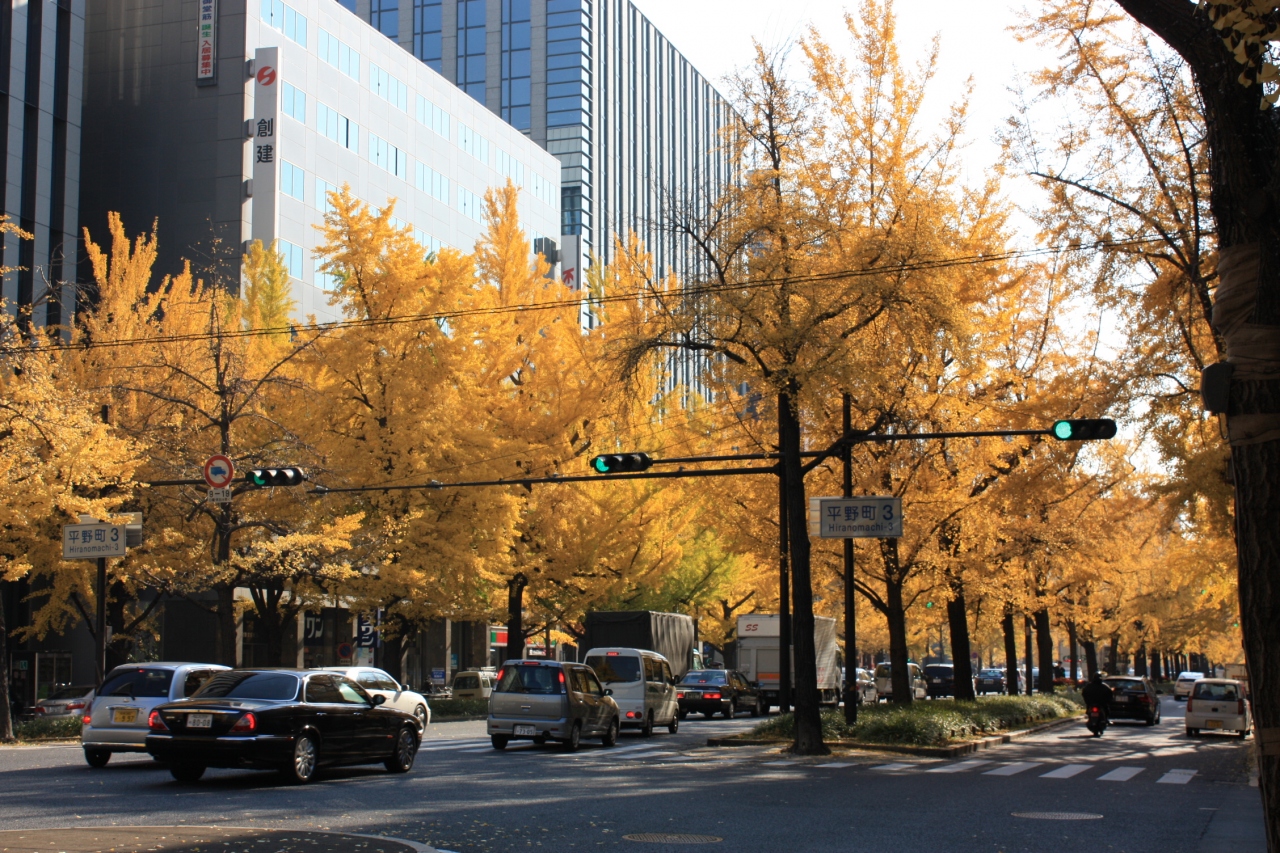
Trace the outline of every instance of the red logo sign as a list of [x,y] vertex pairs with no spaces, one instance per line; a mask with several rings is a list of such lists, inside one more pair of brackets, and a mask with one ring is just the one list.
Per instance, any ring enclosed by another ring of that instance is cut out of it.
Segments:
[[204,479],[211,488],[224,488],[230,484],[234,477],[234,466],[231,460],[223,455],[213,455],[204,463],[203,470]]
[[562,277],[563,283],[568,286],[573,286],[575,278],[576,268],[567,268],[563,270]]
[[257,71],[256,79],[258,84],[265,87],[273,85],[276,79],[276,71],[273,67],[264,65]]

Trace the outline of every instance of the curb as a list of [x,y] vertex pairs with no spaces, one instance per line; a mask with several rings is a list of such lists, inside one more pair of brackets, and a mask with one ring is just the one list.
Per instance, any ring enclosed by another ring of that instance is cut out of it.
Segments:
[[448,716],[432,717],[431,724],[442,723],[487,720],[488,714],[479,714],[477,715]]
[[[868,751],[889,752],[935,758],[950,758],[963,756],[995,746],[1001,745],[1052,729],[1079,722],[1081,714],[1048,721],[1028,728],[945,747],[935,747],[894,744],[878,744],[839,740],[826,742],[826,746]],[[766,739],[749,739],[729,737],[708,738],[707,747],[758,746],[778,746],[790,744],[790,740]]]
[[359,839],[396,845],[416,853],[452,853],[422,843],[396,837],[344,832],[339,830],[293,829],[282,827],[247,827],[227,825],[197,826],[142,826],[111,826],[107,827],[81,826],[54,828],[34,828],[0,831],[0,837],[13,833],[29,835],[52,833],[92,833],[96,832],[145,834],[149,832],[171,835],[187,833],[197,834],[203,832],[242,832],[255,834],[259,839],[269,838],[272,834],[318,836],[329,836],[339,843],[335,847],[342,850],[349,845],[340,842]]

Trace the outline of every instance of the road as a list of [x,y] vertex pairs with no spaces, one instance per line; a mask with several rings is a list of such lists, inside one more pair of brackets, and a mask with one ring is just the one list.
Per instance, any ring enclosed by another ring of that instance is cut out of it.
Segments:
[[386,834],[452,851],[685,850],[687,845],[635,842],[623,836],[650,833],[694,834],[722,839],[704,846],[743,853],[873,850],[916,851],[1159,851],[1163,853],[1263,853],[1259,795],[1247,776],[1247,742],[1225,737],[1185,738],[1181,704],[1165,698],[1160,726],[1119,723],[1094,740],[1076,723],[951,762],[855,751],[820,759],[795,759],[768,747],[706,748],[706,737],[748,729],[754,721],[686,719],[676,736],[661,732],[648,740],[626,733],[614,750],[587,743],[576,755],[529,744],[498,752],[489,747],[481,722],[434,724],[411,774],[392,777],[379,767],[332,771],[307,788],[283,786],[272,774],[213,770],[196,785],[179,785],[145,757],[117,757],[101,771],[86,767],[76,746],[0,749],[0,825],[9,828],[128,825],[257,826]]

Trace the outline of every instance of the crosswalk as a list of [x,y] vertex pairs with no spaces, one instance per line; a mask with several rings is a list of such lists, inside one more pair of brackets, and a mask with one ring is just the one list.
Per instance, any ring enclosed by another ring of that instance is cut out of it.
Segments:
[[[1070,779],[1090,771],[1101,769],[1105,771],[1093,778],[1100,782],[1128,782],[1137,778],[1147,770],[1143,767],[1123,766],[1108,768],[1100,768],[1095,764],[1064,764],[1042,772],[1036,772],[1048,766],[1048,761],[1021,761],[1001,764],[991,760],[968,760],[934,767],[926,764],[897,762],[872,766],[871,770],[886,773],[918,772],[952,774],[981,770],[981,775],[1004,777],[1009,777],[1031,772],[1043,779]],[[1191,769],[1170,769],[1155,782],[1165,784],[1187,784],[1196,776],[1198,771]],[[1000,765],[984,770],[994,764]]]

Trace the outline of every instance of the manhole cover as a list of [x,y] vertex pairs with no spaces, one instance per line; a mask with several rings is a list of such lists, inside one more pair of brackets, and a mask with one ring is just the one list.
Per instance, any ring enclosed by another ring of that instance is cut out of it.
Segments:
[[639,833],[622,836],[626,840],[637,842],[667,844],[704,844],[721,842],[723,839],[719,837],[703,835],[672,833]]
[[1021,812],[1012,814],[1014,817],[1026,819],[1049,820],[1069,821],[1074,820],[1093,820],[1102,819],[1104,815],[1093,813],[1063,812]]

